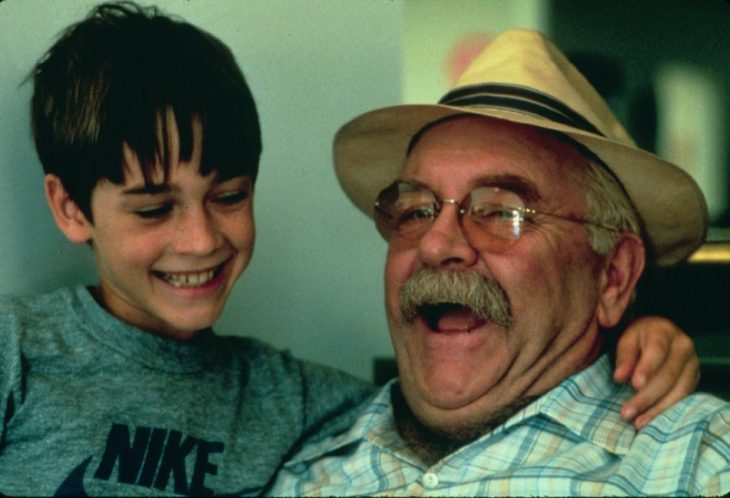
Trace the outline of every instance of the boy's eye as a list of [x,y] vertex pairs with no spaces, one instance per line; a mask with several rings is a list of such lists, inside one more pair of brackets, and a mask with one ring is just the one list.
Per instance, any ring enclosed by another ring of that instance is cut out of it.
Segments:
[[249,194],[248,190],[241,190],[239,191],[235,191],[223,193],[215,196],[213,200],[218,204],[229,205],[234,205],[244,201],[244,200],[248,198]]
[[164,204],[161,205],[135,210],[134,213],[141,218],[146,219],[152,219],[161,218],[169,214],[172,210],[172,204]]

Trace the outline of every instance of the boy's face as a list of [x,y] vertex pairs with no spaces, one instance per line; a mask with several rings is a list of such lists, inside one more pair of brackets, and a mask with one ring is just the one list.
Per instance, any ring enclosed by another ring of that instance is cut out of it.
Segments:
[[107,309],[118,318],[147,331],[181,340],[191,339],[196,332],[212,325],[220,315],[234,284],[251,259],[255,236],[253,213],[253,186],[249,177],[242,176],[219,182],[214,173],[204,177],[199,174],[202,136],[200,124],[194,123],[195,145],[190,162],[179,162],[176,156],[177,144],[172,139],[169,179],[164,183],[161,169],[156,170],[151,188],[145,185],[136,157],[127,148],[124,155],[127,167],[124,184],[119,185],[106,181],[100,182],[92,191],[91,206],[94,220],[89,229],[100,278],[99,293]]

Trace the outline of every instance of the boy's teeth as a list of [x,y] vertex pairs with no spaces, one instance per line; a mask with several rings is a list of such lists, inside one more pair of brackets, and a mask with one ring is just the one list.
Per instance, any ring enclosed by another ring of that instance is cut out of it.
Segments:
[[215,269],[202,272],[186,273],[167,273],[163,274],[163,279],[168,283],[176,287],[195,287],[204,285],[214,277]]

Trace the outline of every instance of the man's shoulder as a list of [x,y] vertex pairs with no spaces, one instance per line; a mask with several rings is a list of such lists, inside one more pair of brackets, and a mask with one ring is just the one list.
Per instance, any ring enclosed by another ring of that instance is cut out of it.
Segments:
[[622,476],[626,478],[631,475],[631,486],[647,494],[659,494],[676,493],[693,495],[724,494],[730,490],[730,403],[714,396],[696,392],[667,409],[637,433],[628,452],[622,456]]
[[703,393],[694,393],[664,411],[638,433],[632,446],[632,452],[642,455],[655,454],[655,465],[663,459],[692,463],[709,468],[723,469],[730,473],[730,403],[715,396]]
[[710,394],[700,392],[689,395],[664,411],[642,430],[643,433],[651,433],[655,438],[662,437],[670,440],[673,435],[686,433],[691,430],[705,432],[710,431],[717,435],[721,435],[730,443],[730,402]]

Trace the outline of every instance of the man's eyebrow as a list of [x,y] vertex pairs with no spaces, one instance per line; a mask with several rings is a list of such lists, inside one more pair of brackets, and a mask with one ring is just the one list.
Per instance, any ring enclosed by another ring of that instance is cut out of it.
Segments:
[[498,187],[515,193],[526,202],[534,202],[539,201],[542,197],[537,188],[533,183],[522,177],[509,174],[501,174],[497,175],[489,175],[478,178],[474,181],[475,186],[483,186]]
[[151,195],[170,192],[172,190],[169,184],[146,184],[141,186],[131,187],[122,191],[122,194],[129,195]]
[[[537,187],[531,182],[523,177],[511,174],[494,174],[492,175],[486,175],[478,177],[471,182],[472,189],[485,186],[496,187],[513,192],[526,202],[536,202],[542,199]],[[404,178],[400,177],[397,181],[403,181],[430,190],[432,189],[429,185],[416,179]]]

